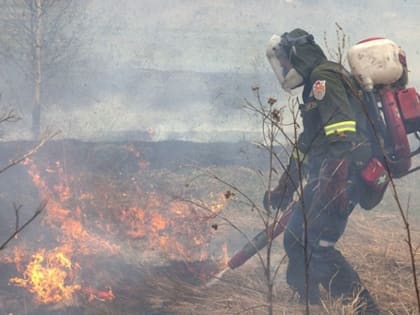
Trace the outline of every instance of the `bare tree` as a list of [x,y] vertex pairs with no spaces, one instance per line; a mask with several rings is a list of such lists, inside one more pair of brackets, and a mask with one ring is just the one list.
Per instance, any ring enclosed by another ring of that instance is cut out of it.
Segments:
[[80,35],[83,29],[83,12],[89,1],[75,0],[26,0],[22,1],[12,0],[4,0],[1,5],[0,24],[2,31],[0,38],[0,55],[6,63],[11,63],[21,71],[31,87],[32,93],[32,129],[34,137],[40,137],[41,112],[43,100],[43,91],[47,84],[48,80],[58,75],[66,73],[74,63],[80,53],[82,42]]

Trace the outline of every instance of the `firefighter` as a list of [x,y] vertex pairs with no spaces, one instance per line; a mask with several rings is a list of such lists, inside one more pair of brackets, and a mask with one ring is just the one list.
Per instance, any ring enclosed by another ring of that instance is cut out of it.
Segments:
[[[328,60],[312,35],[301,29],[295,29],[280,36],[273,36],[267,50],[267,56],[284,90],[289,91],[303,86],[302,98],[304,103],[300,106],[303,127],[303,131],[299,139],[299,156],[306,156],[305,170],[307,179],[301,200],[295,203],[293,212],[286,229],[284,237],[284,246],[289,260],[287,268],[287,282],[299,295],[302,302],[309,300],[309,304],[320,304],[320,286],[324,287],[331,297],[352,301],[358,295],[359,307],[358,314],[379,314],[378,309],[373,299],[362,283],[357,273],[347,261],[335,245],[344,232],[348,218],[356,204],[361,201],[362,194],[360,173],[372,157],[371,141],[368,131],[368,122],[365,116],[350,74],[339,64]],[[264,198],[264,207],[284,207],[291,199],[297,187],[296,166],[303,166],[292,156],[287,174],[282,176],[279,184],[269,195],[267,191]],[[379,201],[376,199],[368,205],[372,207]]]

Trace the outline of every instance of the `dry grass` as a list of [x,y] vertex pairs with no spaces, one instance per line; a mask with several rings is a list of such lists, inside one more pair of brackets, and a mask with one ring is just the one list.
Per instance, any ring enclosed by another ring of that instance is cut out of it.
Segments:
[[[359,273],[365,285],[377,300],[384,314],[416,314],[416,304],[415,293],[412,283],[412,275],[402,227],[397,213],[386,212],[378,210],[368,213],[361,210],[355,210],[351,217],[348,228],[339,246],[343,253],[348,258]],[[178,291],[177,299],[173,299],[166,309],[176,314],[266,314],[264,293],[265,289],[263,271],[259,265],[258,260],[254,257],[242,267],[227,272],[220,281],[210,288],[194,287],[181,282],[175,283],[168,279],[157,279],[157,291],[155,297],[155,303],[174,290]],[[296,304],[292,293],[287,287],[282,273],[276,283],[275,314],[303,314],[302,307]],[[311,314],[353,314],[352,305],[344,305],[339,301],[331,301],[324,291],[322,307],[311,309]],[[420,241],[420,235],[419,231],[413,231],[416,244]],[[278,247],[275,254],[277,258],[283,255],[282,248]]]
[[[349,228],[343,239],[341,246],[344,254],[353,264],[359,272],[366,285],[375,297],[382,308],[390,314],[416,314],[416,300],[408,248],[406,241],[406,235],[398,212],[385,212],[376,210],[370,213],[364,213],[359,211],[353,215]],[[420,243],[420,232],[418,228],[419,219],[415,217],[410,219],[413,236],[413,244],[416,249]],[[419,260],[417,257],[417,265]]]
[[[123,243],[126,247],[117,264],[109,266],[104,265],[106,276],[112,284],[116,298],[113,302],[83,301],[80,305],[55,313],[42,309],[24,314],[95,315],[99,314],[120,315],[222,315],[235,314],[252,315],[267,314],[265,295],[266,288],[263,269],[257,257],[253,257],[246,264],[235,270],[230,270],[224,274],[222,279],[209,288],[195,281],[186,281],[184,274],[175,272],[155,251],[157,259],[154,265],[141,244],[141,240]],[[417,314],[415,294],[407,245],[405,241],[406,236],[398,212],[390,209],[391,202],[386,202],[369,213],[357,208],[350,218],[348,227],[338,246],[359,273],[365,285],[377,300],[384,314]],[[183,169],[178,172],[159,170],[143,171],[136,179],[144,188],[164,194],[169,197],[181,195],[189,197],[208,198],[210,192],[223,192],[227,188],[216,180],[200,175],[204,170]],[[243,167],[230,167],[211,170],[239,188],[257,203],[261,203],[264,190],[256,173]],[[256,212],[232,198],[222,212],[250,237],[254,236],[263,226]],[[296,303],[296,298],[285,282],[285,262],[282,262],[275,286],[275,297],[274,314],[303,314],[303,308]],[[218,228],[214,238],[217,243],[228,242],[230,255],[241,247],[246,241],[225,222],[216,218],[213,223],[218,223]],[[331,301],[323,291],[323,305],[319,308],[311,309],[311,314],[342,315],[349,315],[353,313],[351,305],[344,305],[339,301]],[[278,264],[285,257],[280,236],[275,242],[273,249],[273,260]],[[414,247],[420,244],[419,218],[415,217],[410,218],[413,235]],[[124,190],[126,184],[120,183],[114,186]],[[196,177],[196,181],[192,182],[188,179]],[[123,200],[114,200],[117,204]],[[114,193],[118,197],[118,189]]]
[[[125,314],[130,315],[141,314],[133,301],[139,295],[146,310],[144,314],[166,315],[170,314],[183,315],[222,315],[235,314],[252,315],[267,314],[265,296],[266,288],[263,269],[258,259],[254,256],[246,264],[235,270],[230,270],[223,275],[222,279],[210,287],[201,286],[196,283],[192,284],[169,269],[157,273],[155,268],[144,268],[141,284],[124,300],[120,300],[108,306],[109,314]],[[365,285],[378,302],[383,314],[417,314],[415,294],[405,232],[398,212],[383,208],[384,203],[388,209],[392,204],[388,197],[377,209],[369,212],[356,208],[349,221],[348,227],[338,246],[358,272]],[[285,262],[283,261],[276,283],[274,313],[292,315],[305,313],[301,305],[297,304],[296,298],[285,282]],[[263,227],[257,214],[233,200],[224,208],[224,214],[235,222],[250,238]],[[250,177],[251,171],[243,168],[213,169],[229,182],[234,183],[256,201],[262,194],[262,189],[257,188],[256,180]],[[323,306],[310,309],[310,314],[341,315],[349,315],[355,313],[351,305],[344,305],[339,301],[332,300],[323,292]],[[217,237],[231,243],[230,254],[240,248],[245,242],[229,225],[217,219],[219,226]],[[225,187],[218,182],[205,177],[201,177],[196,187],[188,185],[188,193],[206,196],[209,191],[222,191]],[[161,188],[174,186],[177,194],[186,189],[181,183],[196,175],[193,171],[180,174],[165,174],[166,182],[160,182]],[[419,218],[413,215],[410,219],[413,236],[414,248],[420,244]],[[278,264],[284,257],[281,236],[275,242],[273,249],[273,259]],[[85,314],[93,314],[86,310]]]

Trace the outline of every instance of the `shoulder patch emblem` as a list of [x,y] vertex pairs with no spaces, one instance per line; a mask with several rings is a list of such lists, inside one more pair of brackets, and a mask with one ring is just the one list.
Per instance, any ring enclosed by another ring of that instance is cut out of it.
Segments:
[[314,82],[312,89],[313,95],[316,100],[322,100],[324,97],[326,93],[326,81],[324,80],[318,80]]

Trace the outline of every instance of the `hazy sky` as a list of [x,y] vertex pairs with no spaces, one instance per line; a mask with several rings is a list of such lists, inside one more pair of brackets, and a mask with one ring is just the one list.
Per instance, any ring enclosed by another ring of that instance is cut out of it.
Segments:
[[[303,28],[312,33],[323,48],[325,37],[330,48],[337,48],[336,22],[342,27],[351,45],[364,38],[374,36],[384,36],[393,40],[403,47],[406,52],[410,73],[410,83],[420,89],[420,53],[419,28],[420,0],[260,0],[91,0],[88,15],[92,20],[92,30],[95,34],[93,43],[94,55],[107,61],[110,71],[117,73],[120,67],[149,68],[164,70],[180,70],[200,72],[241,72],[252,73],[271,70],[265,57],[266,43],[273,33],[281,34],[297,27]],[[237,129],[259,129],[258,122],[254,126],[240,113],[233,111],[227,116],[222,117],[205,98],[183,104],[176,110],[159,111],[148,103],[136,104],[136,108],[123,102],[124,95],[116,95],[111,99],[103,99],[92,107],[73,113],[72,130],[85,130],[92,134],[108,130],[110,125],[116,130],[127,128],[153,129],[164,138],[168,130],[191,131]],[[182,86],[179,93],[188,94],[188,86]],[[280,98],[285,95],[279,88],[275,96]],[[254,83],[250,81],[246,90]],[[56,121],[64,120],[61,116]]]
[[[106,82],[105,86],[113,86],[114,90],[86,104],[78,104],[71,113],[61,104],[50,105],[44,116],[47,125],[65,130],[62,135],[72,137],[88,137],[126,129],[155,130],[160,140],[170,131],[189,132],[236,130],[259,130],[259,122],[252,122],[236,109],[227,107],[229,114],[212,104],[209,94],[214,85],[206,89],[205,75],[191,76],[191,80],[201,81],[189,86],[187,78],[177,85],[176,78],[171,81],[153,82],[128,82],[121,69],[148,68],[162,70],[181,70],[199,72],[232,72],[257,73],[266,72],[272,74],[265,56],[266,43],[273,33],[281,34],[294,28],[299,27],[311,32],[323,48],[325,36],[329,47],[337,47],[336,22],[342,27],[351,45],[364,38],[374,36],[385,36],[397,42],[406,51],[409,69],[410,84],[420,90],[420,51],[419,30],[420,0],[221,0],[90,0],[87,15],[89,21],[91,58],[106,61],[100,65],[114,81]],[[133,103],[127,102],[127,91],[139,91],[147,84],[152,87],[150,97]],[[275,97],[288,99],[276,84],[274,75],[270,93],[279,93]],[[240,101],[244,98],[243,91],[249,91],[254,82],[247,82],[246,86],[238,88]],[[224,87],[218,101],[223,103],[222,98],[235,91],[230,87]],[[176,97],[187,100],[175,108],[171,102]],[[87,79],[86,85],[94,87],[100,83]],[[222,89],[225,82],[219,82]]]
[[[397,42],[407,51],[409,65],[418,65],[420,45],[418,39],[420,0],[275,0],[198,0],[93,0],[92,8],[103,35],[96,42],[100,53],[109,54],[117,58],[119,62],[135,62],[140,66],[164,69],[177,69],[199,71],[224,71],[229,70],[252,71],[257,67],[266,67],[264,52],[266,42],[273,33],[282,33],[297,27],[303,28],[311,32],[323,44],[324,32],[333,48],[336,41],[335,22],[342,26],[348,36],[351,44],[366,37],[375,36],[385,36]],[[411,66],[413,73],[420,73]]]

